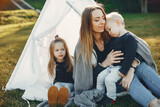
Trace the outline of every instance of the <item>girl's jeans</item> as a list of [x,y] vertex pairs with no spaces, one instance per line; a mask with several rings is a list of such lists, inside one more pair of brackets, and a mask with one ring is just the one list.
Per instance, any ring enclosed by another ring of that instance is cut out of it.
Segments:
[[110,98],[114,100],[116,100],[116,82],[122,78],[119,76],[119,72],[120,66],[110,66],[108,67],[98,74],[97,79],[97,84],[96,88],[104,93],[105,91],[105,86],[107,90],[107,91],[106,95]]
[[[150,66],[143,62],[138,66],[137,66],[134,77],[130,85],[130,87],[129,92],[133,99],[143,106],[146,107],[148,107],[151,101],[155,99],[160,98],[160,77]],[[143,84],[142,84],[140,80],[141,80],[145,83]],[[147,86],[145,88],[144,84]],[[157,97],[157,98],[154,96],[155,94]]]
[[52,85],[55,86],[58,88],[59,91],[60,88],[65,87],[68,89],[69,93],[70,94],[73,89],[73,83],[69,83],[61,82],[57,82],[54,84]]

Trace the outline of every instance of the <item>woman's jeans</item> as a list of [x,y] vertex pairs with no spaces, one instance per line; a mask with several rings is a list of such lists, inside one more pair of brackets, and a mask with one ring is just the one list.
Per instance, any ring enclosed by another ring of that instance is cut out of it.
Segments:
[[[138,66],[137,66],[134,77],[130,85],[130,87],[129,92],[133,99],[140,104],[145,107],[148,107],[151,101],[155,99],[160,98],[160,77],[150,66],[143,62]],[[143,85],[140,80],[142,80],[144,83]],[[155,94],[157,97],[157,98],[154,96]],[[144,85],[145,84],[145,87]]]
[[65,87],[68,89],[69,93],[70,94],[73,89],[73,83],[69,83],[61,82],[57,82],[54,84],[52,85],[55,86],[58,88],[59,91],[60,88]]

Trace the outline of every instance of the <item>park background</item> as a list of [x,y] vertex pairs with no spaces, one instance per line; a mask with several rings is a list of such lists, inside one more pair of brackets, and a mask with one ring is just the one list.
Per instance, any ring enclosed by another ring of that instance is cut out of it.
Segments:
[[[5,86],[9,79],[19,58],[27,40],[37,19],[40,13],[35,10],[31,9],[27,9],[21,10],[16,7],[10,0],[0,0],[0,107],[27,107],[28,105],[26,101],[21,98],[22,95],[24,91],[18,89],[10,91],[5,91]],[[104,4],[104,6],[106,13],[112,12],[113,11],[117,11],[122,14],[125,20],[126,28],[126,29],[131,31],[137,35],[138,36],[142,38],[149,44],[152,55],[157,65],[159,76],[160,74],[160,0],[94,0],[97,2]],[[119,97],[114,105],[116,107],[139,107],[141,106],[134,101],[133,101],[131,97],[128,95],[123,97]],[[24,0],[27,2],[35,8],[41,10],[45,2],[45,0]],[[41,102],[37,101],[30,101],[31,107],[36,107],[37,104]]]

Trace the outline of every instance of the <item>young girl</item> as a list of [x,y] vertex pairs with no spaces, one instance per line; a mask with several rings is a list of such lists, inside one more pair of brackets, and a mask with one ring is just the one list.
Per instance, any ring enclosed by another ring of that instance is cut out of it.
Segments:
[[54,106],[55,104],[59,104],[63,106],[65,106],[66,103],[71,92],[73,88],[73,80],[72,76],[73,68],[71,57],[69,53],[69,51],[66,42],[61,38],[57,36],[54,38],[56,39],[51,42],[49,50],[50,50],[50,59],[48,64],[48,68],[49,74],[52,78],[53,80],[53,86],[49,88],[48,95],[48,102],[50,106]]

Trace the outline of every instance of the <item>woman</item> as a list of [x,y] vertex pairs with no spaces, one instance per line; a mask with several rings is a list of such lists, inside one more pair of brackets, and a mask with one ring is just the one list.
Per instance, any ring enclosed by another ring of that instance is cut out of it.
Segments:
[[[73,74],[74,78],[74,86],[76,95],[79,95],[86,91],[90,90],[94,88],[96,84],[97,75],[106,67],[114,63],[118,63],[124,58],[119,56],[121,56],[124,54],[119,51],[115,51],[108,52],[109,44],[107,41],[110,38],[105,38],[104,33],[104,26],[106,21],[105,18],[105,14],[104,10],[100,7],[98,6],[94,6],[96,7],[88,7],[83,11],[81,19],[80,38],[79,42],[77,44],[74,56],[74,70]],[[135,69],[131,67],[129,70],[126,76],[124,77],[123,78],[121,82],[122,86],[128,90],[133,99],[137,101],[139,103],[144,106],[148,106],[153,107],[159,106],[159,102],[157,98],[153,96],[139,80],[139,78],[142,78],[147,84],[148,80],[147,79],[143,79],[145,73],[139,72],[143,70],[143,67],[139,66]],[[153,82],[158,83],[157,80],[160,82],[159,76],[154,72],[152,68],[148,68],[147,72],[149,71],[146,76],[151,76],[153,79],[153,76],[157,79],[155,80],[152,79]],[[136,67],[138,64],[136,59],[132,65],[133,66]],[[118,90],[122,88],[122,87],[121,87],[117,85]],[[156,85],[150,84],[152,88]],[[135,70],[136,70],[135,76],[134,73]],[[157,88],[160,90],[160,87]]]

